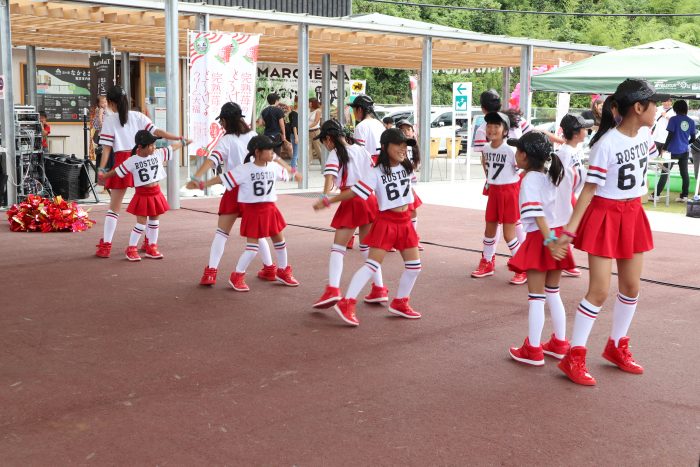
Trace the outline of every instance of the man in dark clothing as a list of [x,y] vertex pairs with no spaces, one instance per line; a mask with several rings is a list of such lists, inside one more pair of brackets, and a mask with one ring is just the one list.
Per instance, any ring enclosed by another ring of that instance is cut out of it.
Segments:
[[[269,137],[274,140],[278,140],[283,142],[287,141],[285,130],[284,116],[285,118],[284,110],[278,106],[281,97],[276,93],[270,93],[267,97],[267,99],[269,106],[262,110],[261,117],[258,121],[258,125],[264,126],[264,135]],[[275,152],[279,154],[279,148],[275,148]]]

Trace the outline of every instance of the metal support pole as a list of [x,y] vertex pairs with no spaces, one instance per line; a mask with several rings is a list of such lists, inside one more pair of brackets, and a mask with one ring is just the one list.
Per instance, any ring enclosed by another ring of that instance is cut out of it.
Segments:
[[[198,28],[200,32],[208,32],[210,28],[210,14],[197,14]],[[202,165],[206,160],[204,157],[198,157],[197,155],[195,164],[196,166],[196,170],[199,170]],[[205,187],[204,191],[204,195],[208,197],[211,193],[211,187]],[[206,171],[203,177],[203,181],[208,181],[210,177],[210,171]],[[189,124],[185,128],[189,130]],[[189,73],[189,68],[185,68]],[[185,76],[186,76],[183,72],[183,80]],[[189,109],[189,106],[183,108]],[[189,114],[186,111],[185,114]],[[188,175],[189,173],[189,167],[188,169]]]
[[17,190],[13,180],[17,183],[21,182],[17,178],[15,144],[14,105],[12,63],[12,54],[9,0],[0,0],[0,60],[2,63],[2,71],[1,73],[4,77],[4,93],[2,118],[3,146],[5,147],[6,167],[8,177],[7,186],[7,196],[8,206],[17,202]]
[[[165,62],[166,78],[166,130],[173,134],[180,134],[179,109],[178,48],[178,0],[165,0],[165,14],[166,52]],[[180,209],[179,188],[179,176],[180,160],[178,156],[168,163],[167,172],[167,198],[171,209]]]
[[121,86],[124,91],[129,99],[129,102],[131,102],[130,81],[130,52],[121,52]]
[[345,125],[345,79],[344,81],[345,74],[344,69],[344,65],[337,65],[337,100],[338,116],[338,120],[341,125]]
[[432,83],[432,38],[424,36],[423,43],[421,73],[419,96],[419,141],[421,156],[421,181],[425,182],[430,181],[431,174],[430,157],[430,135]]
[[299,121],[298,130],[299,134],[298,149],[299,158],[301,161],[301,172],[303,179],[299,184],[299,188],[308,189],[309,185],[309,110],[308,94],[309,58],[309,33],[307,24],[299,24],[298,29],[298,114]]
[[27,66],[26,70],[27,96],[27,104],[33,106],[38,110],[37,88],[36,77],[37,70],[36,59],[36,51],[35,46],[27,45],[26,50]]
[[107,37],[102,37],[101,40],[101,53],[106,54],[112,53],[111,39]]
[[501,100],[502,102],[502,110],[509,110],[510,83],[511,73],[510,67],[503,67],[502,70],[503,75],[502,96]]
[[[330,119],[330,108],[331,104],[330,93],[331,71],[330,58],[330,54],[322,54],[322,79],[321,118],[320,122],[322,123]],[[323,166],[328,157],[328,151],[324,145],[321,145],[322,157],[321,163],[322,165],[321,170],[323,170]]]
[[520,109],[525,119],[530,120],[531,116],[531,92],[530,83],[533,61],[533,46],[529,45],[521,46],[520,88]]

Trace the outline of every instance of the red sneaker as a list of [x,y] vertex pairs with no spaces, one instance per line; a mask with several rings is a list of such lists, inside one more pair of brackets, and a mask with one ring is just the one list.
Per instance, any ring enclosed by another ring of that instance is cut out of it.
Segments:
[[111,251],[112,243],[105,242],[101,238],[97,246],[96,244],[97,249],[95,255],[98,257],[105,258],[109,258],[111,253]]
[[245,282],[245,273],[232,272],[230,276],[229,283],[236,291],[243,292],[247,292],[250,290],[248,286]]
[[542,346],[544,354],[548,355],[561,360],[569,350],[570,346],[569,342],[566,340],[560,340],[556,338],[554,334],[552,334],[549,342],[543,343]]
[[355,299],[348,299],[344,298],[334,305],[335,310],[342,320],[351,325],[355,326],[359,326],[359,320],[357,319],[355,311],[356,301]]
[[477,269],[471,273],[471,277],[480,278],[494,275],[495,267],[495,260],[490,261],[486,260],[482,255],[482,257],[479,264]]
[[129,261],[141,261],[142,258],[140,257],[137,246],[128,246],[125,251],[126,257]]
[[393,314],[399,316],[410,319],[417,319],[421,318],[421,314],[412,309],[409,304],[409,298],[407,297],[405,298],[394,298],[389,306],[388,311]]
[[355,240],[354,234],[353,237],[352,235],[347,243],[346,248],[349,249],[353,249],[354,245],[354,238]]
[[210,286],[216,284],[216,277],[218,272],[217,268],[209,268],[208,265],[205,269],[199,284],[205,286]]
[[527,274],[525,273],[515,273],[514,275],[509,282],[512,284],[517,285],[521,285],[527,283]]
[[625,337],[620,338],[618,346],[615,347],[613,339],[609,339],[602,355],[607,360],[614,364],[623,371],[635,374],[643,374],[643,367],[635,362],[629,349],[629,337],[625,336]]
[[364,302],[369,303],[373,303],[382,304],[388,302],[388,287],[379,287],[372,283],[372,287],[370,293],[364,297]]
[[143,243],[139,249],[139,251],[146,252],[148,251],[149,243],[149,241],[147,237],[144,237]]
[[277,268],[276,275],[276,280],[283,284],[291,287],[295,287],[299,285],[299,282],[293,277],[292,273],[292,269],[289,265],[283,269]]
[[558,367],[573,382],[581,385],[592,386],[596,384],[595,378],[591,376],[586,367],[585,358],[586,360],[586,348],[581,346],[574,347],[571,347],[569,351],[559,363]]
[[542,344],[541,346],[535,347],[530,345],[529,338],[526,338],[523,344],[520,348],[512,347],[509,350],[510,356],[515,360],[519,362],[535,366],[541,366],[545,364]]
[[575,267],[574,268],[562,270],[562,274],[565,276],[574,277],[580,277],[582,274],[581,270]]
[[162,259],[163,257],[162,253],[158,252],[157,244],[153,243],[155,244],[150,244],[146,245],[145,255],[147,258],[158,259]]
[[326,286],[326,288],[322,296],[314,303],[313,308],[322,309],[330,308],[343,298],[339,288],[330,286]]
[[276,281],[277,266],[273,264],[269,266],[263,266],[261,270],[257,273],[257,277],[262,280],[269,281]]

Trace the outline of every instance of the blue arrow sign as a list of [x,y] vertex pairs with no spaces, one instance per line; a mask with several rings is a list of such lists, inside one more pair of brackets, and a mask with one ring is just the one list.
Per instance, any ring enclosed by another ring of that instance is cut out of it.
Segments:
[[460,94],[464,94],[467,89],[464,87],[462,83],[461,83],[457,86],[457,90]]

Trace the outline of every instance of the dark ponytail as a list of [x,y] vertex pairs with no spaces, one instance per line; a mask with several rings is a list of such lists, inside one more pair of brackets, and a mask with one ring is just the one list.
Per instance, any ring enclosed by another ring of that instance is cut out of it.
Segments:
[[128,121],[129,103],[126,93],[121,87],[117,86],[112,86],[108,91],[106,96],[109,103],[110,102],[116,104],[118,110],[119,120],[122,127],[125,126]]
[[551,161],[547,173],[551,181],[555,186],[559,186],[559,185],[564,177],[565,171],[564,167],[560,159],[555,153],[551,153],[550,156]]
[[249,152],[246,156],[244,160],[244,163],[247,163],[251,161],[255,156],[255,152],[253,151],[254,152]]
[[617,106],[617,102],[615,100],[613,95],[609,95],[604,102],[601,114],[601,119],[598,131],[594,135],[589,143],[589,147],[593,147],[596,142],[609,130],[615,128],[616,124],[612,109]]
[[421,158],[419,147],[417,144],[416,146],[412,146],[412,162],[413,170],[418,170],[420,166]]
[[220,122],[225,131],[225,134],[233,134],[239,136],[249,133],[251,130],[245,120],[243,116],[231,116],[229,117],[221,117]]
[[345,177],[347,173],[347,165],[349,161],[349,155],[342,136],[335,133],[330,133],[326,136],[333,142],[336,153],[339,163],[339,167],[338,171],[343,170],[343,176]]

